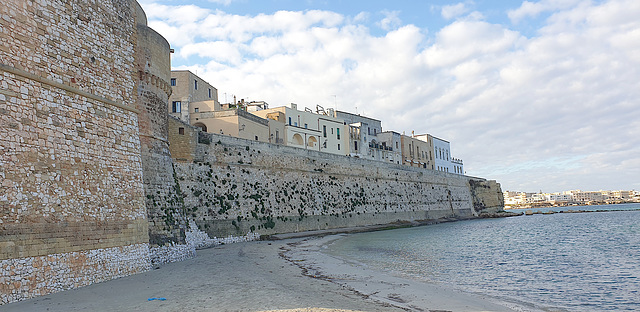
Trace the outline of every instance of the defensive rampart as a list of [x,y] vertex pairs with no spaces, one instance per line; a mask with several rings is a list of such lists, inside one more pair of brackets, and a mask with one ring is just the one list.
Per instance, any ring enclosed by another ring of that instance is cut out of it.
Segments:
[[500,184],[481,179],[429,170],[336,155],[212,134],[200,133],[200,139],[192,128],[170,117],[169,135],[173,154],[183,156],[174,163],[188,216],[204,231],[211,236],[243,235],[249,232],[269,234],[380,224],[434,220],[445,218],[472,218],[483,212],[495,212],[502,209]]
[[137,37],[137,2],[124,0],[102,1],[34,1],[6,0],[0,7],[0,304],[72,288],[148,270],[150,266],[148,224],[144,198],[136,89],[139,79],[135,65]]

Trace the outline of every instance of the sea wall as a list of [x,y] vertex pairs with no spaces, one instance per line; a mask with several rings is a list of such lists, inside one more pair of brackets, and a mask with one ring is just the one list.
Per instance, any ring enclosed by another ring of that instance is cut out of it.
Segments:
[[150,266],[148,226],[143,187],[136,89],[139,79],[134,60],[137,42],[136,11],[132,1],[123,0],[103,1],[36,1],[6,0],[0,6],[0,249],[0,304],[111,279],[148,270]]
[[336,155],[296,148],[241,139],[216,134],[200,133],[198,140],[195,129],[170,118],[169,137],[172,146],[180,146],[182,158],[176,160],[174,165],[188,216],[203,231],[211,237],[220,237],[258,232],[262,235],[400,222],[418,222],[448,218],[474,218],[480,213],[496,212],[502,209],[499,184],[492,181],[436,171]]
[[186,231],[188,225],[181,197],[174,177],[172,157],[169,148],[167,121],[168,115],[168,100],[172,90],[170,84],[171,75],[170,52],[170,45],[162,36],[146,25],[145,13],[138,4],[134,3],[136,7],[137,23],[136,67],[139,80],[137,88],[137,107],[139,111],[138,118],[145,199],[146,212],[149,223],[149,241],[151,248],[151,260],[153,265],[182,260],[195,256],[195,247],[186,244]]

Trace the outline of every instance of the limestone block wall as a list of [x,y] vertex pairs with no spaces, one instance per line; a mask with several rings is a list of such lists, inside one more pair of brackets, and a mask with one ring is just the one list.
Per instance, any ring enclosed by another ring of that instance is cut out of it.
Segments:
[[0,136],[0,304],[85,285],[147,270],[150,266],[148,227],[138,131],[137,88],[139,77],[134,64],[137,38],[136,13],[131,0],[100,1],[6,0],[0,6]]
[[[399,221],[417,221],[444,218],[468,218],[478,216],[473,204],[485,203],[484,209],[494,211],[501,210],[500,199],[490,199],[499,188],[499,184],[490,185],[485,180],[418,168],[390,164],[235,138],[214,134],[206,134],[208,144],[198,144],[192,161],[176,161],[175,167],[187,212],[201,230],[212,236],[243,235],[250,232],[270,234],[388,223]],[[486,185],[491,192],[472,192],[476,185]],[[170,140],[175,139],[170,131]]]
[[177,118],[169,115],[168,120],[168,135],[170,143],[169,149],[172,156],[177,162],[193,162],[196,156],[195,154],[199,136],[197,128],[181,121]]
[[[174,178],[171,154],[169,149],[167,111],[168,99],[171,93],[170,78],[171,78],[170,49],[169,43],[159,34],[147,26],[142,8],[135,2],[138,15],[136,57],[137,73],[140,79],[137,90],[138,94],[137,107],[139,111],[139,122],[145,201],[149,223],[149,241],[152,246],[160,246],[180,244],[185,244],[185,232],[187,225],[182,202],[182,198],[178,196],[179,190]],[[168,258],[180,259],[184,257],[177,255]],[[166,247],[161,253],[166,254],[168,251]],[[185,248],[176,248],[180,250]]]
[[484,213],[491,213],[503,210],[504,208],[504,199],[500,184],[493,180],[472,179],[469,181],[470,185],[470,189],[472,196],[474,210],[481,214]]

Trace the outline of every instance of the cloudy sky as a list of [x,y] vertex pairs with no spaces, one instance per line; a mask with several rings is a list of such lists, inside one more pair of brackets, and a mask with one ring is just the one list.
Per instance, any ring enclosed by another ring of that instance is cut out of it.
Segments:
[[640,0],[585,1],[573,0],[512,1],[476,0],[457,2],[434,0],[357,1],[337,0],[140,0],[151,26],[165,37],[176,51],[171,58],[174,69],[189,69],[218,88],[220,102],[232,101],[233,97],[266,101],[273,107],[294,103],[312,108],[317,104],[358,113],[382,120],[384,130],[419,134],[427,133],[451,141],[452,156],[463,159],[466,174],[498,180],[504,190],[555,192],[565,190],[640,189]]

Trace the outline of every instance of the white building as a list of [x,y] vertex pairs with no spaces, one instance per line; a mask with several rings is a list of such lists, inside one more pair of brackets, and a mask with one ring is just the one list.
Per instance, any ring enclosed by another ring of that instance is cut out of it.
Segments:
[[[303,111],[298,110],[297,104],[291,103],[289,107],[285,106],[268,109],[263,109],[252,112],[252,114],[279,122],[284,124],[284,133],[282,137],[285,145],[301,148],[315,150],[340,155],[349,155],[347,126],[343,120],[331,116],[331,112],[327,112],[323,114],[317,114],[307,108]],[[276,133],[276,138],[280,135]]]
[[435,170],[446,172],[455,172],[453,168],[453,164],[451,161],[450,148],[450,144],[448,141],[432,136],[433,144],[434,162]]
[[384,148],[377,138],[377,135],[382,132],[381,121],[376,119],[346,112],[329,110],[337,118],[344,121],[349,127],[349,156],[363,158],[374,160],[386,160],[386,156],[388,149]]
[[377,134],[377,138],[382,150],[381,153],[382,161],[385,161],[398,164],[402,164],[401,134],[393,131],[386,131]]

